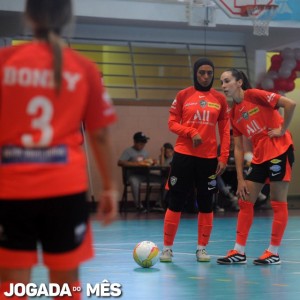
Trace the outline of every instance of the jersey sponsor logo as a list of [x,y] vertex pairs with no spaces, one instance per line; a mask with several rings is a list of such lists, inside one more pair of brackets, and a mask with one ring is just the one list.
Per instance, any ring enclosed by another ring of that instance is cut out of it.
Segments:
[[259,108],[257,107],[254,108],[250,110],[249,111],[249,116],[251,116],[259,112]]
[[190,103],[186,103],[185,102],[184,107],[195,106],[199,104],[196,102],[192,102]]
[[274,172],[280,172],[282,168],[281,167],[280,165],[276,164],[277,165],[272,165],[270,168],[271,171]]
[[245,171],[246,175],[249,175],[251,173],[253,168],[250,166],[246,172]]
[[25,148],[14,146],[6,146],[2,147],[1,152],[1,164],[9,164],[18,163],[16,164],[25,163],[67,163],[67,150],[65,145],[58,145],[58,146],[47,148]]
[[277,159],[272,159],[270,162],[273,164],[277,164],[281,162],[281,160]]
[[[44,69],[34,69],[26,67],[17,68],[10,66],[4,68],[3,85],[10,86],[32,87],[47,88],[51,88],[51,89],[55,86],[54,79],[54,74],[52,70]],[[81,78],[81,74],[64,71],[62,74],[63,79],[66,83],[66,87],[68,91],[75,91],[77,84]]]
[[208,102],[208,107],[216,108],[216,109],[220,110],[220,106],[221,108],[220,104]]
[[248,124],[246,126],[247,133],[249,137],[254,135],[255,134],[259,132],[261,132],[262,129],[261,128],[255,120],[253,120]]
[[272,171],[271,176],[274,177],[278,175],[282,173],[280,172],[273,173]]
[[200,102],[199,100],[199,105],[202,107],[206,107],[207,105],[207,101],[203,100],[201,100]]
[[170,182],[173,187],[177,182],[177,177],[173,176],[170,178]]
[[201,113],[198,109],[195,114],[193,119],[194,121],[196,120],[200,121],[209,122],[209,118],[210,112],[206,110],[201,111]]
[[175,98],[172,103],[171,106],[172,109],[176,109],[177,101],[177,99]]
[[74,230],[75,236],[75,242],[78,244],[82,243],[83,239],[84,239],[87,228],[86,224],[84,223],[80,223],[82,224],[77,225]]
[[273,101],[275,97],[276,94],[274,93],[271,94],[266,96],[267,98],[267,102],[269,102],[269,103]]
[[208,177],[209,180],[208,183],[208,189],[209,191],[212,190],[216,189],[217,183],[216,178],[216,174],[214,174]]
[[217,185],[217,181],[215,179],[208,182],[208,190],[214,190],[215,189]]

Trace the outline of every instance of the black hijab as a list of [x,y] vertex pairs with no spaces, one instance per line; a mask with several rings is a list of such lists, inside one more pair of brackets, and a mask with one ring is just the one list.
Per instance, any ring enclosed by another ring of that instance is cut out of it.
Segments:
[[194,86],[196,90],[203,91],[209,91],[211,88],[213,84],[214,79],[214,75],[212,78],[210,86],[204,87],[198,82],[197,77],[197,72],[200,66],[205,65],[210,65],[213,69],[213,73],[214,71],[214,65],[212,61],[206,58],[199,58],[194,64],[194,74],[193,72],[194,78]]

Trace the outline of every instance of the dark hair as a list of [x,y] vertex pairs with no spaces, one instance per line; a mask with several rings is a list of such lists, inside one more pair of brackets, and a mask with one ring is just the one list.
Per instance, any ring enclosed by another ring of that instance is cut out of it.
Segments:
[[237,80],[235,81],[242,80],[242,83],[243,81],[241,88],[244,90],[251,89],[252,87],[247,77],[243,71],[240,71],[234,68],[232,68],[225,71],[231,72],[232,76]]
[[72,17],[72,0],[27,0],[26,5],[26,9],[25,13],[28,19],[34,23],[34,33],[37,38],[44,39],[49,43],[52,49],[53,53],[53,60],[54,80],[57,91],[59,91],[62,83],[62,63],[63,65],[62,50],[60,44],[59,36],[63,27],[71,21]]
[[166,143],[163,145],[164,149],[169,149],[174,150],[173,145],[170,143]]

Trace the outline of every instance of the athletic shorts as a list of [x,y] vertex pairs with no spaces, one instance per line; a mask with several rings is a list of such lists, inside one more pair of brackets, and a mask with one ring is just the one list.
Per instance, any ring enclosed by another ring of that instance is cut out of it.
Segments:
[[281,181],[285,181],[289,182],[291,179],[292,170],[292,166],[294,162],[294,152],[292,144],[286,152],[277,157],[271,159],[271,160],[264,162],[260,164],[254,164],[252,163],[247,171],[245,179],[251,181],[261,183]]
[[168,186],[170,190],[175,191],[187,191],[187,194],[192,188],[196,188],[198,194],[217,193],[216,171],[218,162],[217,158],[201,158],[188,155],[181,154],[175,152],[172,160],[170,173],[168,181]]
[[88,204],[86,200],[86,193],[82,193],[60,197],[39,199],[33,200],[0,200],[0,267],[7,268],[30,268],[38,262],[38,253],[37,249],[41,246],[43,254],[43,262],[49,269],[56,270],[67,270],[77,268],[81,262],[93,257],[91,230],[88,220]]

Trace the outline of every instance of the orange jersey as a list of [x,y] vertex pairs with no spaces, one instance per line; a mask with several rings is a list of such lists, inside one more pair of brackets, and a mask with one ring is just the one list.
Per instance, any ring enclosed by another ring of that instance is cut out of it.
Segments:
[[7,199],[31,199],[57,196],[81,192],[87,189],[87,181],[85,154],[82,148],[82,134],[80,130],[83,121],[87,131],[103,128],[115,121],[116,116],[109,99],[103,87],[99,73],[95,65],[79,54],[68,48],[63,49],[62,86],[59,94],[55,91],[53,76],[53,61],[52,52],[48,44],[41,42],[33,42],[21,46],[5,48],[0,51],[0,153],[1,157],[0,170],[0,198]]
[[[226,163],[229,155],[230,139],[230,127],[227,102],[225,97],[220,93],[213,89],[209,91],[199,91],[192,87],[188,87],[178,93],[170,108],[169,127],[171,131],[178,135],[175,147],[176,152],[203,158],[213,158],[217,157],[217,146],[216,125],[218,124],[221,146],[221,151],[219,160]],[[197,147],[193,147],[192,137],[197,134],[199,134],[202,139],[202,143]]]
[[290,132],[288,131],[281,137],[270,138],[268,135],[268,131],[273,128],[280,128],[284,120],[276,108],[276,105],[281,95],[257,89],[249,89],[244,92],[244,99],[240,104],[235,103],[231,111],[231,121],[234,136],[239,136],[243,135],[251,141],[253,146],[253,157],[252,162],[258,164],[278,156],[286,152],[289,146],[293,144],[292,138]]

